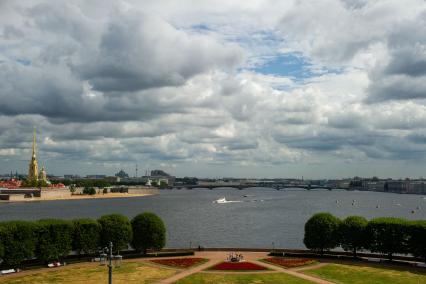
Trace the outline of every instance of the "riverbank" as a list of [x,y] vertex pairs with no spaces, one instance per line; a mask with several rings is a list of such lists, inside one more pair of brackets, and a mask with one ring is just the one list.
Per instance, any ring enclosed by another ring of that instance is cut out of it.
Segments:
[[99,189],[96,194],[90,195],[78,193],[73,195],[68,189],[42,189],[40,196],[35,196],[29,197],[24,194],[10,194],[9,199],[7,200],[0,200],[0,203],[32,202],[48,201],[63,200],[71,200],[94,199],[101,199],[122,198],[141,197],[145,196],[149,196],[158,194],[158,189],[148,188],[132,188],[127,192],[112,192],[104,193]]

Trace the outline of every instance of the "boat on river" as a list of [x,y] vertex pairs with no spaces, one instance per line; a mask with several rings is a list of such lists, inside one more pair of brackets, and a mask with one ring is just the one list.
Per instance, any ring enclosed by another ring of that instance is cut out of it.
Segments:
[[225,197],[218,199],[213,202],[215,203],[227,203],[227,201]]

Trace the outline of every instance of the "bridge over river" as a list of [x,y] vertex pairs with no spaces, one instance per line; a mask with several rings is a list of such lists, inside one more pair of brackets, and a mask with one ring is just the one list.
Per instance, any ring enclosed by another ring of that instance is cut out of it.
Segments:
[[222,188],[233,188],[241,190],[249,188],[258,187],[272,188],[278,190],[292,188],[299,188],[308,190],[317,189],[329,189],[327,190],[338,189],[327,185],[323,185],[301,184],[295,184],[273,183],[269,182],[247,183],[240,183],[230,182],[218,183],[215,182],[211,183],[202,183],[194,185],[183,185],[173,186],[173,188],[180,189],[188,189],[205,188],[209,189]]

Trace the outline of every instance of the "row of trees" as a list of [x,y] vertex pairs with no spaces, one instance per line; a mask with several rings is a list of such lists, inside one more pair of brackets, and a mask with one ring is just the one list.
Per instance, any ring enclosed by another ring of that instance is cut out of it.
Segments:
[[386,254],[391,261],[394,254],[411,254],[424,259],[426,264],[426,220],[413,221],[409,221],[399,218],[392,218],[388,217],[376,218],[369,221],[363,217],[357,216],[350,216],[342,220],[328,213],[317,213],[308,220],[305,225],[305,230],[304,243],[306,247],[322,254],[327,250],[340,246],[346,251],[351,251],[356,258],[357,251],[364,250]]
[[75,180],[65,179],[60,182],[67,186],[74,185],[77,187],[97,187],[102,188],[111,186],[111,184],[109,181],[102,179],[79,179]]
[[116,251],[126,249],[131,245],[132,248],[146,254],[148,249],[161,249],[166,243],[166,230],[163,221],[156,214],[145,212],[134,217],[131,221],[125,216],[118,214],[105,215],[97,220],[89,219],[62,220],[56,219],[48,219],[31,222],[27,221],[9,221],[0,223],[0,259],[2,259],[2,266],[9,267],[19,266],[25,260],[35,258],[45,262],[54,261],[67,256],[73,250],[80,254],[95,254],[102,248],[108,246],[111,241]]

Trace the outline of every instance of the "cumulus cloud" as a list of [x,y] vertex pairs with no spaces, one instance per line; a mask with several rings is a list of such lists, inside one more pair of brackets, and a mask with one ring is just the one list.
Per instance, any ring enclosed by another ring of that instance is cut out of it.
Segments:
[[[40,135],[40,156],[48,164],[55,165],[59,174],[72,171],[74,164],[85,170],[112,173],[118,167],[142,163],[147,167],[174,164],[178,175],[198,174],[214,176],[209,167],[227,174],[245,176],[249,173],[271,176],[289,176],[302,175],[306,169],[323,174],[335,173],[333,168],[325,165],[376,163],[384,166],[389,160],[404,161],[422,160],[426,145],[424,141],[426,78],[426,5],[424,1],[348,1],[330,0],[318,2],[306,1],[229,1],[223,2],[161,1],[142,4],[138,1],[25,1],[0,1],[0,155],[21,170],[25,169],[30,149],[32,126],[36,125]],[[270,62],[279,70],[272,75],[260,68]],[[300,66],[284,64],[298,55]],[[290,69],[294,67],[308,71],[299,76]],[[0,166],[0,170],[7,171],[9,164]],[[342,175],[351,175],[349,170]]]

